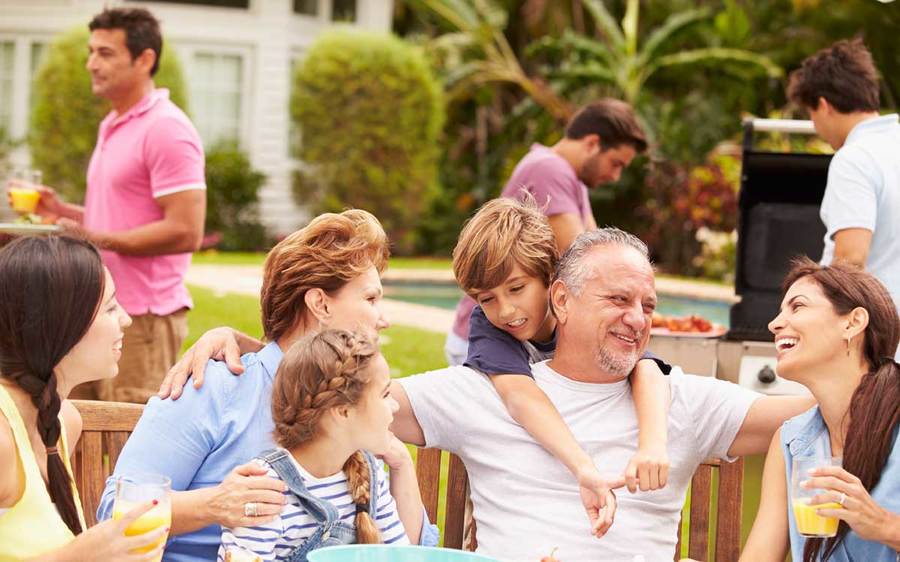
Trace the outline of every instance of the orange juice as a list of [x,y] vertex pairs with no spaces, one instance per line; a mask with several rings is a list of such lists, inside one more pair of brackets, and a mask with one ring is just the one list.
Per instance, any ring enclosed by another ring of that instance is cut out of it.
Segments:
[[[134,536],[143,534],[161,527],[171,527],[171,505],[167,502],[163,502],[142,515],[125,529],[125,536]],[[112,517],[115,520],[121,519],[126,514],[138,505],[120,501],[116,501]],[[166,540],[166,536],[163,537],[151,544],[134,550],[136,552],[149,552],[155,548]],[[161,556],[155,560],[161,560]]]
[[16,212],[25,214],[34,212],[40,199],[40,194],[36,189],[24,188],[10,188],[9,192],[11,199],[12,207]]
[[839,521],[836,517],[824,517],[817,514],[817,509],[841,509],[841,505],[835,502],[813,505],[809,504],[808,500],[798,499],[793,499],[793,511],[799,533],[808,537],[831,537],[836,535]]

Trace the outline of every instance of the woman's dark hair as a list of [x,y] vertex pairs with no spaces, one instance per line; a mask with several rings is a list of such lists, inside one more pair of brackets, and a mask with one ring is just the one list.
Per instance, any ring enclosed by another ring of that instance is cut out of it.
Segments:
[[101,302],[105,284],[105,274],[99,251],[87,241],[61,236],[44,237],[21,237],[0,250],[0,376],[16,385],[28,394],[38,411],[37,424],[42,441],[47,449],[48,492],[62,519],[75,535],[82,531],[72,489],[73,483],[57,448],[61,432],[59,417],[61,401],[57,388],[56,366],[84,336],[91,325]]
[[[849,423],[843,451],[842,465],[845,470],[859,478],[865,489],[870,491],[877,485],[891,449],[893,430],[900,421],[900,368],[893,359],[900,339],[900,317],[888,291],[874,276],[854,266],[838,262],[828,266],[822,266],[806,258],[797,258],[786,278],[783,287],[785,292],[798,280],[807,278],[816,283],[839,315],[844,315],[859,307],[864,308],[869,313],[869,322],[863,334],[863,353],[868,369],[852,397],[848,411]],[[848,525],[842,520],[836,536],[826,539],[807,539],[804,547],[803,562],[812,562],[818,559],[819,552],[823,550],[822,560],[827,560],[849,531]]]

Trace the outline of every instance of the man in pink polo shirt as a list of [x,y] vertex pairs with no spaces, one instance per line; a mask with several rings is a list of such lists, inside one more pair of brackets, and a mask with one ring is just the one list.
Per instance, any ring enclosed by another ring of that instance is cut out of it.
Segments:
[[170,101],[167,89],[155,89],[153,77],[158,67],[162,41],[158,22],[149,11],[139,8],[106,9],[90,22],[89,58],[86,67],[90,73],[93,93],[110,101],[113,109],[100,124],[97,142],[87,172],[87,191],[84,207],[61,201],[51,188],[43,188],[38,213],[55,218],[56,223],[91,240],[102,249],[104,260],[116,283],[117,299],[134,320],[125,333],[118,377],[96,383],[94,387],[75,390],[78,397],[143,403],[156,392],[169,367],[174,363],[188,329],[186,312],[193,304],[184,282],[193,251],[198,249],[202,238],[206,207],[203,147],[197,132],[183,111]]
[[[597,228],[588,198],[588,188],[618,181],[622,171],[638,153],[644,152],[648,146],[645,135],[630,106],[619,100],[606,98],[584,106],[573,116],[566,128],[564,138],[551,147],[535,144],[517,165],[501,193],[501,197],[520,198],[523,191],[531,193],[547,217],[561,255],[581,232]],[[446,340],[445,355],[450,365],[461,365],[467,357],[469,316],[477,303],[465,295],[459,302],[453,327]]]

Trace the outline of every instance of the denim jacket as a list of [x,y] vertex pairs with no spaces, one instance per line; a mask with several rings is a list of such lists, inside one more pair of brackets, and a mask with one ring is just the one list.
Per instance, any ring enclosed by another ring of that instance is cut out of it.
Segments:
[[[786,468],[787,498],[791,552],[793,560],[802,562],[805,538],[799,534],[791,505],[791,467],[793,457],[810,456],[831,456],[831,450],[829,433],[818,406],[785,422],[781,430],[781,444]],[[827,562],[895,562],[900,560],[900,555],[887,545],[862,539],[851,529],[829,558]],[[869,493],[875,502],[883,508],[893,513],[900,513],[900,446],[898,446],[898,431],[896,427],[891,436],[885,436],[893,441],[892,448],[877,484]]]

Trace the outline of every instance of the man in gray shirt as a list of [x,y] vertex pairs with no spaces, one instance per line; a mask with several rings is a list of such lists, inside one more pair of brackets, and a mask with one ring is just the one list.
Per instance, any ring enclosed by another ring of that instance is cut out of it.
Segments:
[[[615,523],[599,541],[591,535],[576,482],[561,463],[534,441],[510,416],[487,377],[466,367],[452,367],[399,380],[391,390],[401,406],[391,429],[405,442],[445,449],[461,456],[469,474],[479,551],[504,560],[536,560],[559,546],[558,556],[565,561],[631,560],[642,554],[647,561],[673,559],[679,515],[692,474],[706,456],[727,459],[766,451],[775,430],[784,420],[812,406],[810,398],[765,397],[724,381],[684,374],[675,368],[667,381],[671,391],[668,450],[671,461],[668,486],[658,491],[619,495]],[[581,233],[564,256],[550,290],[552,307],[558,319],[558,344],[555,358],[533,366],[534,381],[544,390],[602,472],[620,476],[637,447],[638,425],[627,377],[647,345],[656,296],[653,271],[645,245],[633,235],[609,228]],[[600,518],[609,512],[596,505]],[[610,496],[606,501],[615,507],[616,499]]]

